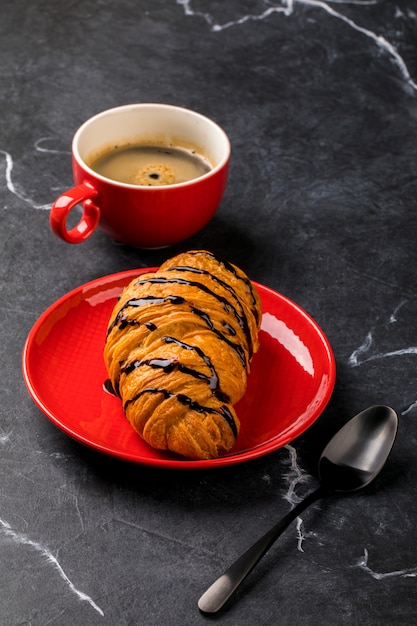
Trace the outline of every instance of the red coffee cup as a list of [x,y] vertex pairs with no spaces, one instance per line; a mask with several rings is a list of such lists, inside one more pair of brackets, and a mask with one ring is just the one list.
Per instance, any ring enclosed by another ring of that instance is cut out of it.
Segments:
[[[91,236],[97,227],[117,241],[141,248],[155,248],[171,245],[192,236],[208,223],[218,208],[226,186],[230,156],[230,143],[226,134],[215,122],[196,112],[176,106],[152,103],[127,105],[107,110],[87,120],[75,133],[72,144],[73,175],[75,186],[60,195],[53,205],[50,216],[50,224],[54,233],[68,243],[81,243]],[[203,156],[211,165],[211,169],[201,176],[184,182],[155,186],[140,185],[120,182],[99,174],[90,167],[91,158],[115,146],[134,145],[159,145],[190,149]],[[72,209],[81,203],[84,213],[75,227],[67,229],[67,218]]]

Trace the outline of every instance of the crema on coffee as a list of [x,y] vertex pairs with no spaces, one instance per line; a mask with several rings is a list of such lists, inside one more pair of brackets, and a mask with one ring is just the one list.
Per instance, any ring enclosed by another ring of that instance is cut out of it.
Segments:
[[144,186],[159,186],[177,184],[197,178],[209,172],[212,168],[208,161],[196,151],[178,147],[155,145],[127,145],[110,149],[87,162],[90,168],[104,177],[123,183]]

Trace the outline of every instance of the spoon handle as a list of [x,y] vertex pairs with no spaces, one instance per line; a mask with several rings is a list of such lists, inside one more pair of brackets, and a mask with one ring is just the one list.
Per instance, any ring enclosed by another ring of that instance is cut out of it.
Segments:
[[322,496],[326,492],[321,485],[320,487],[306,497],[300,502],[265,534],[231,565],[206,591],[200,598],[198,602],[198,606],[201,611],[205,613],[214,613],[218,611],[248,575],[282,533],[297,516],[307,507]]

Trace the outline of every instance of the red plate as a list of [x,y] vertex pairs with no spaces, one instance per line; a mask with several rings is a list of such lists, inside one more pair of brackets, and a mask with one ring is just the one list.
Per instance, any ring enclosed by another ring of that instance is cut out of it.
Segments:
[[129,461],[160,467],[182,469],[197,469],[241,463],[267,454],[285,445],[303,433],[320,415],[330,398],[335,382],[335,362],[329,342],[314,320],[297,305],[279,293],[256,283],[263,303],[263,316],[260,334],[260,349],[254,357],[246,395],[235,407],[241,423],[241,431],[236,445],[228,455],[215,460],[193,461],[152,449],[135,433],[124,417],[120,400],[106,392],[103,386],[107,376],[102,354],[108,320],[118,295],[126,284],[136,276],[155,268],[147,268],[110,275],[80,286],[58,300],[45,311],[30,331],[23,351],[23,373],[28,390],[36,404],[53,423],[73,438],[97,450]]

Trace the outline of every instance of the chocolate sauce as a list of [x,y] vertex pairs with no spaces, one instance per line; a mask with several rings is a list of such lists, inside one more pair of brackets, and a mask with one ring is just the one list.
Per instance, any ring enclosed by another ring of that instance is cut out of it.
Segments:
[[[218,336],[218,338],[228,344],[237,354],[243,366],[246,370],[247,366],[246,356],[244,350],[241,345],[233,342],[214,327],[210,317],[203,311],[194,307],[190,311],[203,319],[211,331]],[[223,321],[223,326],[227,325]]]
[[236,267],[228,261],[217,256],[212,253],[205,251],[191,251],[187,253],[195,256],[205,256],[211,258],[220,264],[224,266],[226,270],[233,274],[237,279],[242,281],[248,288],[250,293],[253,307],[252,312],[255,318],[257,323],[259,322],[259,312],[256,306],[256,300],[253,286],[250,280],[247,276],[242,276],[238,273]]
[[133,397],[125,402],[124,407],[125,412],[130,404],[135,402],[143,395],[147,393],[156,394],[161,394],[165,400],[174,397],[182,404],[199,413],[204,413],[217,414],[224,418],[230,427],[235,437],[237,437],[238,433],[236,423],[230,410],[227,406],[223,405],[218,409],[203,406],[190,398],[190,397],[183,394],[176,394],[164,389],[150,387],[143,390]]
[[[125,310],[131,306],[136,307],[140,307],[149,304],[162,304],[167,302],[178,305],[184,303],[185,299],[179,296],[172,295],[164,297],[157,297],[150,295],[141,298],[128,300],[117,313],[114,320],[109,326],[107,336],[109,335],[115,326],[119,326],[119,329],[122,329],[129,325],[141,325],[137,320],[129,320],[124,313]],[[150,322],[146,324],[149,330],[155,330],[156,326]]]
[[[175,304],[182,304],[186,302],[184,298],[177,296],[155,297],[150,295],[137,299],[132,299],[126,302],[116,315],[114,320],[108,327],[108,336],[116,325],[121,331],[128,326],[140,325],[140,321],[133,319],[128,319],[124,311],[128,307],[142,306],[145,304],[156,304],[169,302]],[[200,309],[191,306],[191,312],[203,319],[209,329],[215,333],[220,339],[228,344],[237,354],[243,366],[247,369],[247,364],[245,352],[241,345],[233,342],[221,332],[215,328],[209,315]],[[236,331],[227,323],[223,320],[222,324],[227,330],[230,335],[236,335]],[[151,331],[157,328],[153,322],[148,322],[144,325]],[[140,284],[146,284],[146,282],[157,282],[151,278],[146,280],[140,281]],[[252,353],[252,344],[250,341],[249,346],[249,357]],[[166,282],[166,279],[157,279],[159,283]]]
[[148,366],[155,369],[161,369],[168,374],[175,370],[191,376],[197,379],[206,381],[209,388],[218,399],[222,402],[230,403],[230,397],[220,390],[218,375],[210,359],[198,346],[194,346],[181,341],[173,337],[167,336],[161,339],[166,343],[174,343],[185,350],[195,351],[208,367],[211,375],[207,375],[194,369],[190,368],[174,358],[156,358],[136,360],[128,364],[121,368],[121,374],[129,375],[133,371],[142,366]]
[[248,338],[249,345],[251,346],[251,338],[247,318],[241,301],[233,287],[210,272],[206,270],[189,266],[174,266],[166,269],[167,272],[171,271],[186,272],[194,273],[207,276],[212,280],[223,287],[223,288],[229,292],[239,307],[242,321],[238,320],[240,325]]
[[236,332],[234,328],[229,324],[223,320],[222,323],[222,325],[228,333],[229,334],[235,336],[236,336]]
[[[184,365],[180,367],[181,371],[185,371],[197,378],[208,381],[208,386],[216,395],[220,394],[219,381],[218,376],[210,358],[203,352],[200,347],[188,344],[175,338],[176,337],[167,336],[162,339],[166,344],[176,344],[184,350],[193,351],[202,359],[211,372],[210,376],[205,375],[195,370],[192,370]],[[230,401],[225,398],[224,394],[222,394],[224,403]]]
[[[233,314],[246,337],[250,356],[252,355],[252,340],[247,319],[239,300],[234,292],[233,293],[234,297],[238,303],[241,310],[240,314],[233,305],[224,297],[211,290],[205,285],[197,281],[193,281],[179,278],[172,278],[172,279],[161,276],[155,276],[155,277],[139,280],[135,283],[136,285],[153,284],[174,284],[185,285],[197,288],[218,300],[222,304],[225,311]],[[205,273],[205,271],[201,269],[201,273]]]
[[110,379],[106,379],[103,384],[103,390],[109,394],[109,395],[118,396],[118,395],[116,392]]

